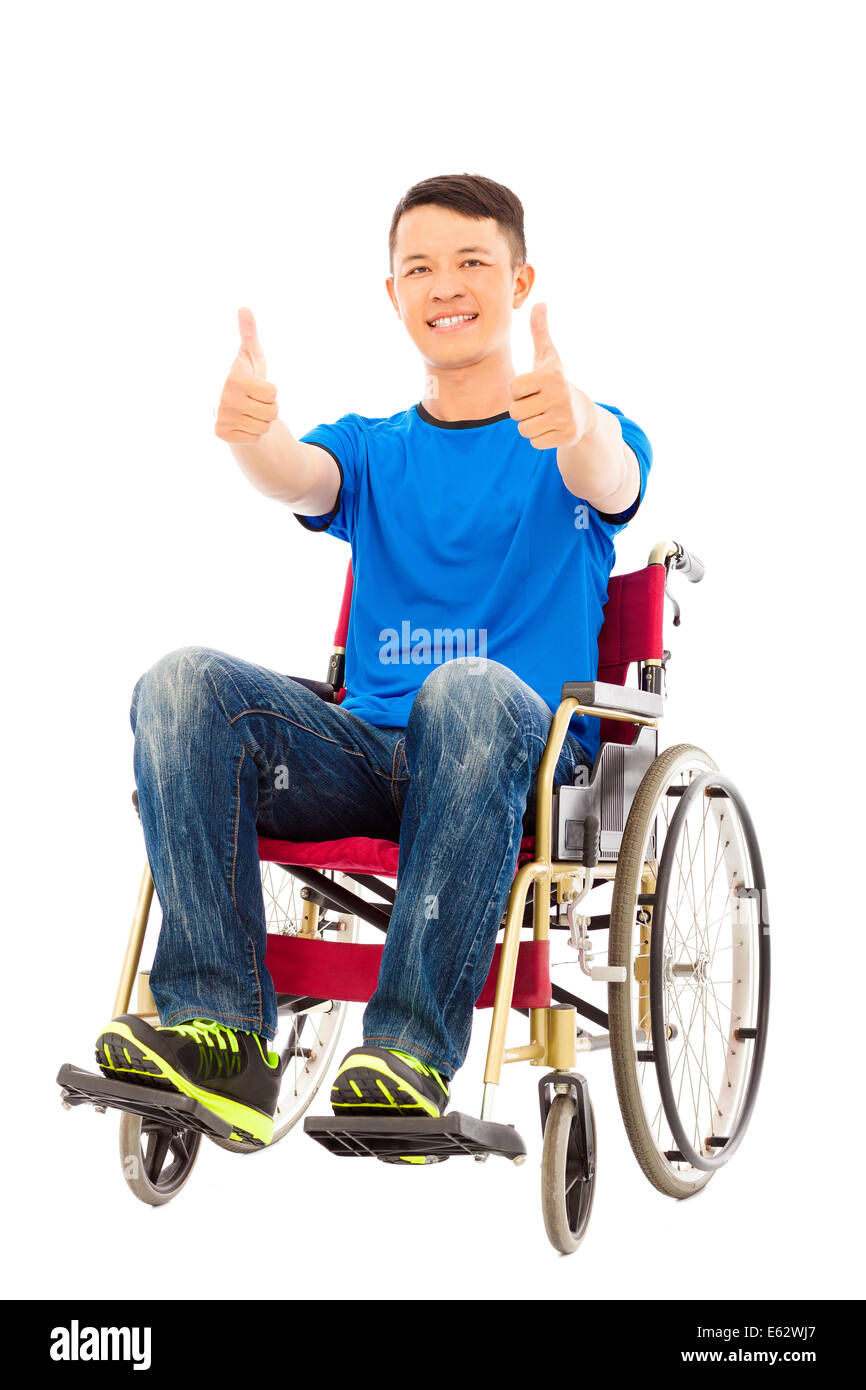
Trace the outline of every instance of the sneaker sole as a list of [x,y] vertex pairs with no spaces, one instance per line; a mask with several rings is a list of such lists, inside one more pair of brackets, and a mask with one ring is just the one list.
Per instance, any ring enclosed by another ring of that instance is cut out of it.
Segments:
[[382,1058],[367,1054],[359,1050],[344,1061],[331,1089],[331,1104],[335,1113],[361,1116],[376,1113],[389,1112],[417,1116],[421,1113],[438,1119],[444,1112],[412,1085],[407,1078],[396,1073]]
[[242,1103],[196,1086],[138,1038],[125,1023],[113,1022],[99,1035],[96,1046],[96,1061],[106,1075],[140,1076],[151,1084],[161,1084],[196,1100],[238,1130],[238,1139],[252,1139],[267,1146],[273,1137],[274,1119]]

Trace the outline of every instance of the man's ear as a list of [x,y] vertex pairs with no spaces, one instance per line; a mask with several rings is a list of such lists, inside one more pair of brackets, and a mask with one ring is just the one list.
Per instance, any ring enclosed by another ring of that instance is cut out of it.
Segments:
[[399,306],[394,289],[394,280],[393,276],[389,276],[386,280],[386,289],[393,305],[399,317],[400,317],[400,311]]
[[535,280],[535,271],[531,264],[525,263],[518,271],[515,277],[513,297],[513,308],[517,309],[521,307],[529,295]]

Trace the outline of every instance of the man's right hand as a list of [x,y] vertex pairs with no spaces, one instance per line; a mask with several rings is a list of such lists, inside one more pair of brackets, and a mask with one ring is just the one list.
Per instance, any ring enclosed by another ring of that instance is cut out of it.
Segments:
[[277,388],[267,380],[266,361],[259,341],[254,317],[250,309],[241,307],[238,311],[238,323],[241,340],[241,345],[224,385],[218,409],[215,430],[217,437],[230,443],[255,444],[267,433],[272,422],[278,417]]

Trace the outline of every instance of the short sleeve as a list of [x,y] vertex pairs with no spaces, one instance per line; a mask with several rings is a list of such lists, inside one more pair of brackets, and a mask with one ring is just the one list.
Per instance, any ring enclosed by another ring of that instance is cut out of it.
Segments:
[[317,516],[306,516],[296,512],[296,520],[307,529],[314,531],[327,531],[338,538],[351,543],[355,526],[360,480],[367,456],[365,435],[360,417],[356,414],[347,414],[334,423],[321,423],[300,437],[300,442],[311,443],[323,448],[335,459],[340,475],[340,484],[335,506],[331,512]]
[[639,493],[634,502],[624,511],[615,515],[602,513],[590,506],[590,512],[597,520],[607,535],[612,536],[621,531],[636,514],[643,500],[652,463],[652,448],[646,435],[640,427],[615,407],[596,402],[600,407],[616,415],[620,422],[623,440],[635,453],[639,467],[640,479]]

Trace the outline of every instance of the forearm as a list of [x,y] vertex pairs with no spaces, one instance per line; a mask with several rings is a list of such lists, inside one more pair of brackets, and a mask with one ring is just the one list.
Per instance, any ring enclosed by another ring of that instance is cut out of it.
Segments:
[[[566,487],[571,493],[596,505],[612,497],[618,499],[626,485],[631,486],[631,460],[624,444],[619,420],[613,413],[598,406],[582,393],[573,388],[582,399],[589,425],[577,443],[557,449],[557,463]],[[633,495],[623,506],[628,506],[634,499]]]
[[236,461],[251,484],[266,496],[289,505],[309,492],[315,481],[315,471],[306,447],[294,438],[285,423],[278,417],[271,424],[267,432],[256,443],[246,444],[230,442],[229,446]]

